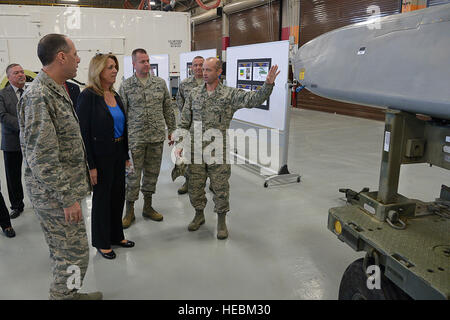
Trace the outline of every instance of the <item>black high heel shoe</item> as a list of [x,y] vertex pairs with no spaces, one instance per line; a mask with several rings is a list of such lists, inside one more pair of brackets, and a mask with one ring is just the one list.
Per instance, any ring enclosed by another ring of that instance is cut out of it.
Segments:
[[97,250],[104,258],[108,259],[112,260],[110,259],[115,259],[116,257],[116,255],[114,251],[112,249],[112,251],[107,253],[103,253],[98,247]]
[[12,227],[8,227],[3,230],[3,233],[7,236],[5,237],[12,238],[16,236],[16,234],[13,228]]
[[135,243],[132,241],[128,240],[127,239],[125,243],[120,242],[115,245],[125,248],[131,248],[135,246]]

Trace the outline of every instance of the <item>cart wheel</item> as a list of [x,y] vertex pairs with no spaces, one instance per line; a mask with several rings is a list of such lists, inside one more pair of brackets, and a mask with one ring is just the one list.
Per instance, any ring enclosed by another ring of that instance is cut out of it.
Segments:
[[267,188],[268,187],[268,183],[266,182],[264,182],[264,187]]
[[[381,269],[380,289],[368,289],[367,282],[368,278],[363,270],[363,258],[362,258],[355,261],[347,267],[346,271],[345,271],[340,284],[338,300],[409,300],[411,298],[393,283],[388,278],[384,276],[384,269],[382,266]],[[369,265],[374,262],[369,260]]]

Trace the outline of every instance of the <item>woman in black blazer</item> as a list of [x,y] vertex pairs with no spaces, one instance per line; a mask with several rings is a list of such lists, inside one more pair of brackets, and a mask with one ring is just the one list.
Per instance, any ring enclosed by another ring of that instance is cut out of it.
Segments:
[[118,94],[113,89],[118,70],[118,59],[112,54],[98,54],[90,60],[88,79],[88,86],[80,95],[78,99],[77,111],[82,135],[86,150],[91,182],[93,186],[93,192],[91,217],[92,235],[92,244],[102,256],[108,259],[116,258],[115,252],[111,249],[111,245],[117,245],[123,247],[133,247],[135,243],[124,238],[122,222],[122,215],[125,198],[125,165],[129,166],[126,115],[122,102]]

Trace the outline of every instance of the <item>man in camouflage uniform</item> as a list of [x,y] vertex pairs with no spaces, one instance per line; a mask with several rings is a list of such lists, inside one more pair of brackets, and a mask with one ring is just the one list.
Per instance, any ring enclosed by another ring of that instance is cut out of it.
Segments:
[[155,221],[163,221],[163,216],[152,208],[152,200],[160,170],[163,150],[163,143],[165,139],[165,127],[167,123],[168,131],[169,145],[173,144],[171,136],[176,127],[175,116],[170,96],[165,81],[161,78],[150,74],[150,64],[149,57],[144,49],[135,49],[132,54],[132,60],[133,66],[136,71],[134,75],[122,82],[119,92],[127,112],[128,138],[134,168],[134,172],[128,174],[126,180],[126,214],[122,222],[124,228],[128,228],[135,220],[134,209],[134,202],[138,199],[142,172],[143,176],[141,191],[144,196],[144,205],[142,215]]
[[[228,142],[227,132],[234,113],[240,108],[251,108],[261,105],[272,93],[275,79],[279,73],[276,65],[270,69],[264,84],[258,92],[247,92],[241,89],[223,86],[219,81],[219,77],[222,71],[222,63],[216,58],[208,58],[204,63],[203,68],[204,86],[193,89],[187,99],[183,108],[181,119],[180,128],[186,130],[190,130],[191,141],[190,162],[188,169],[189,178],[188,183],[188,190],[191,203],[196,211],[194,218],[188,227],[188,231],[195,231],[205,222],[204,211],[207,201],[204,190],[207,177],[209,177],[214,194],[215,211],[218,215],[217,234],[217,239],[225,239],[229,236],[225,220],[226,214],[229,210],[229,180],[231,173],[231,165],[226,163],[227,147]],[[223,141],[219,148],[210,153],[215,159],[210,158],[205,149],[209,143],[202,138],[206,131],[217,131],[222,137]],[[194,147],[195,142],[202,146],[199,152]],[[177,149],[177,156],[181,155],[182,149]],[[220,154],[218,158],[213,153]],[[186,142],[183,146],[186,150]],[[219,158],[222,153],[222,159]]]
[[101,299],[103,295],[99,292],[83,294],[77,292],[86,273],[89,260],[89,247],[80,204],[90,191],[89,177],[86,157],[78,120],[70,98],[64,87],[65,80],[75,77],[80,60],[73,42],[65,36],[57,34],[48,34],[40,40],[37,51],[43,67],[28,89],[18,103],[18,116],[20,132],[20,143],[24,158],[25,172],[24,176],[29,197],[39,220],[49,247],[53,274],[53,281],[50,287],[49,299]]
[[[204,85],[202,66],[203,67],[204,58],[200,56],[196,56],[192,61],[192,70],[194,74],[193,76],[185,79],[180,83],[176,98],[176,103],[179,110],[180,116],[181,117],[182,110],[187,96],[188,96],[192,89],[196,88],[196,87]],[[178,194],[184,194],[188,192],[188,176],[186,171],[184,175],[186,179],[185,183],[178,190]]]

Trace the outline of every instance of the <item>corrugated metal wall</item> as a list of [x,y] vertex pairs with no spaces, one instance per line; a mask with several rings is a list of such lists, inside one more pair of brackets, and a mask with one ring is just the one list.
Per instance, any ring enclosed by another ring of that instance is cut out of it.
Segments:
[[280,40],[280,1],[275,1],[270,4],[258,7],[229,15],[230,27],[230,46],[236,46],[274,41]]
[[[276,41],[280,40],[280,31],[281,7],[280,0],[276,0],[269,4],[246,10],[229,15],[229,24],[230,46],[235,46],[265,42]],[[222,19],[220,18],[214,20],[199,24],[194,27],[192,38],[193,40],[192,50],[199,50],[216,48],[219,55],[221,54],[222,46]]]
[[428,6],[440,5],[441,4],[446,4],[450,3],[450,0],[428,0],[427,3]]
[[192,45],[191,47],[192,51],[198,50],[211,49],[216,48],[219,55],[221,55],[222,45],[222,19],[221,18],[202,23],[194,26],[192,32],[193,30],[192,39]]
[[[26,1],[16,0],[5,0],[0,2],[0,4],[29,5],[74,5],[86,7],[95,7],[112,8],[116,8],[123,9],[124,0],[80,0],[76,2],[63,1],[49,0],[30,0]],[[129,0],[131,4],[137,8],[140,1],[134,0]]]
[[[373,4],[380,8],[380,14],[384,16],[401,12],[402,0],[300,0],[300,46],[309,41],[322,34],[347,25],[367,20],[370,15],[366,9]],[[306,90],[302,90],[297,97],[297,107],[360,117],[380,120],[384,120],[384,112],[380,109],[357,105],[343,103],[323,98],[313,94]]]

